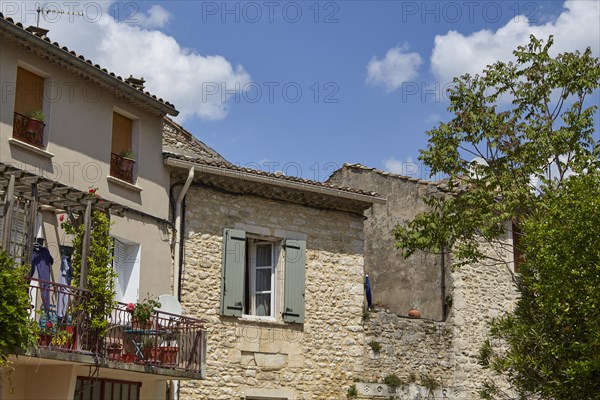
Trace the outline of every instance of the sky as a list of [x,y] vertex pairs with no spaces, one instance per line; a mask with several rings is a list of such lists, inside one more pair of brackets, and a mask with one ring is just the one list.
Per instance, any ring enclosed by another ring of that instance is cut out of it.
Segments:
[[238,165],[322,181],[346,161],[425,179],[433,178],[418,160],[419,150],[427,146],[427,131],[450,118],[446,90],[455,76],[478,73],[496,60],[511,61],[513,49],[528,42],[530,33],[544,39],[554,34],[553,54],[589,48],[600,57],[600,2],[596,0],[572,1],[314,1],[135,1],[113,2],[81,1],[26,2],[1,0],[0,9],[5,16],[27,24],[36,24],[36,8],[77,14],[54,13],[42,14],[39,26],[50,30],[48,36],[121,76],[145,77],[147,90],[175,104],[180,114],[175,120],[230,161]]

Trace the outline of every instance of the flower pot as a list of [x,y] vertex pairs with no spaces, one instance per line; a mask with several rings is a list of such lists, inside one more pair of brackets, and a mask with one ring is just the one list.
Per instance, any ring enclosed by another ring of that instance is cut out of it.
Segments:
[[131,172],[135,163],[135,159],[128,158],[126,157],[122,157],[120,161],[120,168],[122,172],[127,173]]
[[136,355],[134,354],[129,353],[123,355],[122,360],[127,363],[134,363],[136,360]]
[[36,119],[28,118],[26,126],[26,132],[31,134],[32,133],[36,134],[40,133],[44,126],[44,122]]
[[408,316],[411,318],[419,318],[421,317],[421,313],[420,310],[413,308],[411,308],[408,313]]
[[121,359],[121,348],[107,348],[106,350],[107,354],[107,358],[112,361],[120,361]]
[[49,345],[51,344],[53,337],[53,335],[49,334],[41,334],[39,340],[39,345],[45,347],[51,346]]
[[176,365],[177,361],[177,359],[178,347],[175,347],[170,346],[166,347],[161,347],[161,364],[165,365],[174,366]]
[[153,321],[151,320],[143,322],[142,321],[134,320],[132,322],[132,328],[134,329],[145,330],[152,329]]

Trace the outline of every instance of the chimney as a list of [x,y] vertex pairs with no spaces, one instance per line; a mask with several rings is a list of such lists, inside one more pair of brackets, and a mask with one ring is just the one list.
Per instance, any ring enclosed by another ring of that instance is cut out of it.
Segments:
[[32,33],[37,36],[41,37],[45,37],[49,31],[50,30],[46,29],[35,26],[32,25],[25,29],[29,32]]
[[139,78],[134,78],[131,74],[130,77],[125,80],[125,82],[136,88],[140,90],[143,90],[145,87],[145,81],[143,77]]

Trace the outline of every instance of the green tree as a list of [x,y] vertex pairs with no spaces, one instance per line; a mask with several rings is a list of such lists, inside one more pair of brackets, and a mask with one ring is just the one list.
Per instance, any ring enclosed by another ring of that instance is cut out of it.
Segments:
[[[522,267],[518,286],[520,295],[514,312],[493,322],[491,333],[492,342],[488,340],[482,349],[480,363],[508,377],[521,399],[532,399],[535,394],[542,399],[600,399],[600,234],[600,174],[595,172],[569,178],[559,190],[544,193],[543,203],[523,224],[523,251],[526,261]],[[493,398],[502,393],[490,380],[482,392],[483,398]],[[490,343],[506,343],[509,347],[494,346]]]
[[[448,189],[456,195],[433,197],[426,200],[432,210],[418,216],[406,226],[398,226],[394,231],[398,246],[408,256],[418,249],[438,252],[444,249],[452,249],[454,257],[464,263],[480,261],[484,258],[479,245],[482,240],[494,243],[505,230],[507,221],[519,221],[532,213],[540,202],[540,192],[556,189],[571,172],[579,173],[598,166],[598,154],[593,153],[598,143],[594,140],[594,117],[597,105],[586,106],[586,100],[600,85],[600,64],[598,58],[593,58],[589,47],[582,55],[578,52],[561,54],[553,58],[548,54],[553,41],[551,36],[546,44],[532,36],[529,44],[514,51],[516,62],[497,62],[486,69],[481,76],[466,75],[454,79],[454,86],[449,90],[450,110],[454,115],[453,119],[428,132],[428,145],[418,158],[431,169],[432,175],[441,174],[447,176]],[[539,182],[534,188],[531,184],[532,180]]]
[[[583,52],[568,52],[552,57],[549,52],[554,40],[551,36],[546,43],[532,36],[528,45],[516,48],[514,62],[498,62],[487,67],[481,75],[456,77],[450,92],[450,110],[455,117],[428,132],[429,138],[427,149],[421,151],[420,159],[435,173],[447,176],[448,193],[426,199],[430,209],[406,225],[394,228],[396,244],[408,258],[417,249],[436,252],[451,249],[455,265],[483,262],[505,263],[500,250],[496,256],[483,252],[481,244],[487,243],[502,251],[511,250],[501,238],[511,221],[525,228],[521,238],[527,268],[516,280],[521,297],[517,305],[517,313],[509,315],[495,323],[492,330],[493,337],[508,340],[508,350],[504,354],[489,346],[484,346],[482,360],[495,370],[504,373],[523,399],[586,399],[583,387],[593,391],[592,378],[598,380],[598,323],[599,299],[591,290],[598,287],[598,241],[581,242],[596,256],[580,254],[581,244],[573,240],[576,229],[595,237],[598,230],[585,223],[584,211],[571,217],[584,219],[567,227],[558,214],[544,226],[543,215],[561,210],[569,192],[597,199],[584,210],[598,214],[598,185],[592,186],[586,191],[580,186],[590,184],[586,179],[597,179],[596,171],[600,168],[598,140],[594,138],[597,90],[600,86],[600,63],[589,48]],[[551,250],[555,240],[561,239],[561,258],[551,254],[532,262],[532,255],[542,247]],[[586,325],[580,319],[586,313],[593,313],[595,320]],[[591,276],[595,276],[592,286],[576,287]],[[563,281],[565,276],[577,276],[576,285]],[[593,356],[576,359],[569,354],[579,355],[589,351]],[[531,349],[544,345],[543,340],[548,340],[548,347],[538,352]],[[576,308],[577,315],[572,319],[566,317]],[[574,195],[569,201],[584,203]],[[541,234],[541,229],[551,229],[547,236]],[[554,327],[561,327],[564,331],[554,332]],[[490,386],[487,394],[492,395],[494,387]],[[567,254],[572,256],[565,264]]]

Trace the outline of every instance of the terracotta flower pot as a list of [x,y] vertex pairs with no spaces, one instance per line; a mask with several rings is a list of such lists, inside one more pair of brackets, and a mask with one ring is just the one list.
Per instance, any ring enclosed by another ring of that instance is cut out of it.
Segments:
[[408,313],[408,316],[411,318],[419,318],[421,317],[421,313],[420,310],[413,308],[411,308]]
[[53,335],[49,334],[41,334],[39,340],[39,345],[42,346],[48,347],[51,343],[53,338]]
[[106,349],[107,353],[107,357],[109,360],[116,361],[120,361],[121,357],[121,348],[108,348]]

